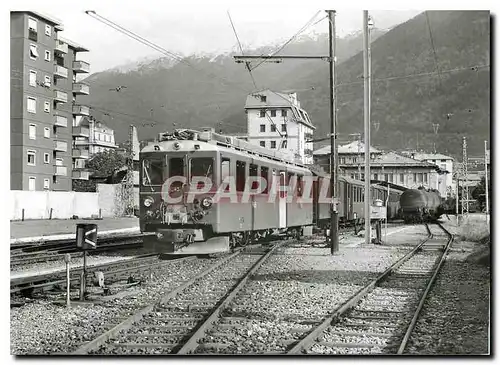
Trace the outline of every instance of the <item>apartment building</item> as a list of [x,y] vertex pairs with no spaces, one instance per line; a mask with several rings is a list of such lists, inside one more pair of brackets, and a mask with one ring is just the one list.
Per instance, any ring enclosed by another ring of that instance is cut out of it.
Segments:
[[63,26],[60,21],[49,16],[30,11],[14,11],[10,13],[11,35],[10,48],[11,73],[11,190],[37,190],[72,191],[72,179],[88,179],[88,174],[82,173],[84,169],[73,168],[76,160],[85,160],[85,156],[73,154],[73,127],[82,116],[89,115],[89,106],[79,105],[76,100],[78,95],[88,95],[90,86],[77,81],[77,75],[89,73],[90,69],[89,63],[77,59],[78,55],[89,50],[60,36]]
[[267,148],[280,150],[280,152],[287,153],[292,159],[305,164],[313,164],[313,144],[311,141],[315,129],[306,111],[300,107],[300,103],[296,93],[281,93],[267,89],[247,95],[245,110],[247,117],[247,129],[248,133],[247,140],[251,143]]

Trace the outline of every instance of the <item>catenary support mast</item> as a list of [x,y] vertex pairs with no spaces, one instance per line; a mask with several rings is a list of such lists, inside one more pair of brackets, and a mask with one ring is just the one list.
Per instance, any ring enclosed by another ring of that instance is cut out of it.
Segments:
[[370,180],[371,176],[370,167],[370,98],[371,94],[370,81],[371,74],[370,65],[369,38],[369,27],[368,10],[363,10],[363,39],[364,45],[363,49],[364,69],[364,115],[365,155],[365,183],[364,206],[365,228],[365,244],[369,244],[371,236],[370,223]]

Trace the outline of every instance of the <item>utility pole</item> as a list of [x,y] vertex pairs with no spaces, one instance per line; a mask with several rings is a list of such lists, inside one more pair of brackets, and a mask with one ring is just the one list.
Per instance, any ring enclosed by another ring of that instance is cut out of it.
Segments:
[[125,178],[124,191],[125,215],[134,215],[134,183],[133,172],[134,150],[133,144],[134,126],[130,124],[129,131],[129,141],[126,154],[127,158],[126,160],[127,164],[127,170]]
[[484,141],[485,155],[484,161],[485,169],[485,199],[486,206],[485,208],[486,222],[488,226],[489,216],[488,218],[489,208],[489,202],[488,197],[489,199],[488,192],[488,171],[487,164],[488,160],[487,151],[487,141]]
[[306,55],[302,56],[296,55],[277,55],[261,56],[255,55],[237,56],[233,56],[237,63],[246,63],[250,61],[259,60],[266,62],[278,63],[288,59],[316,59],[330,62],[330,108],[331,128],[330,139],[331,143],[330,164],[330,189],[332,193],[331,211],[331,227],[330,231],[331,249],[332,254],[339,250],[338,223],[338,211],[335,203],[338,201],[338,158],[336,141],[338,132],[336,126],[336,111],[335,88],[335,53],[336,49],[335,38],[335,17],[336,11],[332,10],[327,10],[329,22],[329,56],[318,56]]
[[370,85],[371,77],[369,43],[369,21],[368,10],[363,10],[363,36],[364,46],[363,50],[364,68],[364,123],[365,145],[365,191],[364,204],[365,226],[365,244],[369,244],[371,236],[370,223],[370,215],[371,211],[370,202],[371,202],[370,195],[370,175],[371,177],[370,168],[370,98],[371,94]]
[[468,164],[467,147],[467,143],[465,135],[463,138],[463,164],[462,162],[463,177],[464,183],[463,181],[462,203],[462,219],[464,215],[465,212],[468,216],[469,209],[469,205],[468,184]]
[[330,178],[332,203],[331,204],[331,218],[330,227],[331,253],[332,255],[339,250],[338,231],[338,212],[337,208],[338,194],[338,161],[336,141],[337,137],[336,118],[336,112],[335,107],[336,103],[335,92],[335,53],[336,49],[335,38],[335,11],[328,10],[329,28],[329,46],[330,68],[330,108],[331,130],[330,136],[331,138],[331,148],[330,152],[331,156],[330,162]]

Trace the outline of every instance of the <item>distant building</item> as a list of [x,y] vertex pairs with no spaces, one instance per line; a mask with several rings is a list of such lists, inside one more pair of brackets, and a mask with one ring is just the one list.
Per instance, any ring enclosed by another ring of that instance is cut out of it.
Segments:
[[[428,188],[433,188],[430,183],[430,176],[436,169],[435,165],[423,161],[419,161],[391,152],[384,152],[370,146],[370,166],[371,180],[385,181],[410,188],[417,188],[421,186]],[[364,167],[365,160],[364,155],[364,144],[360,142],[356,141],[338,147],[339,169],[339,174],[359,180],[365,180]],[[330,171],[330,146],[324,146],[314,152],[314,156],[315,164],[318,165],[328,172]]]
[[76,104],[76,95],[89,95],[89,86],[77,81],[77,74],[90,72],[90,64],[77,58],[77,54],[89,50],[59,36],[63,28],[61,21],[34,11],[11,11],[10,16],[11,37],[10,42],[11,77],[11,105],[10,109],[11,119],[11,170],[10,178],[12,190],[37,190],[72,191],[72,179],[88,179],[88,174],[82,174],[74,167],[73,160],[80,160],[85,162],[86,156],[72,153],[72,134],[81,132],[73,129],[75,119],[89,114],[89,106]]
[[433,154],[415,152],[410,154],[410,157],[416,160],[428,162],[438,166],[435,172],[431,174],[430,186],[439,191],[442,197],[446,197],[448,195],[454,194],[456,186],[453,180],[453,166],[454,160],[452,157],[437,153]]
[[289,152],[291,158],[306,164],[313,164],[313,144],[311,141],[315,129],[306,111],[301,108],[296,93],[283,93],[272,91],[268,89],[253,93],[247,96],[245,107],[245,111],[247,116],[247,139],[250,143],[267,148],[280,150],[280,152]]
[[102,122],[96,120],[92,117],[85,117],[79,122],[79,127],[87,137],[80,136],[75,138],[75,146],[81,150],[87,150],[90,157],[97,153],[119,148],[115,143],[114,130],[112,129]]

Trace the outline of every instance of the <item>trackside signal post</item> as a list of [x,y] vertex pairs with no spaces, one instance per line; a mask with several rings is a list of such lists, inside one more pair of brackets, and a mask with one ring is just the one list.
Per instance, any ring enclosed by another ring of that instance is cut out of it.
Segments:
[[77,247],[83,250],[83,269],[81,274],[80,291],[80,300],[84,300],[85,296],[86,288],[86,280],[87,272],[86,267],[87,251],[96,248],[97,242],[97,224],[77,224],[76,229],[76,243]]
[[338,160],[336,142],[337,133],[336,122],[335,93],[335,66],[336,58],[335,53],[336,49],[335,44],[335,10],[327,10],[329,22],[329,56],[313,56],[277,55],[259,56],[255,55],[239,56],[233,56],[237,63],[246,63],[248,68],[248,62],[255,60],[259,60],[278,63],[285,59],[313,59],[328,60],[330,64],[330,107],[331,131],[330,135],[331,141],[330,174],[331,194],[332,198],[331,205],[331,227],[330,231],[331,249],[332,255],[339,250],[338,223],[338,179]]

